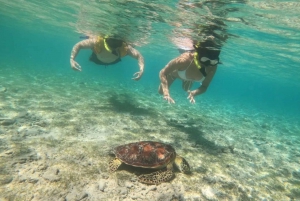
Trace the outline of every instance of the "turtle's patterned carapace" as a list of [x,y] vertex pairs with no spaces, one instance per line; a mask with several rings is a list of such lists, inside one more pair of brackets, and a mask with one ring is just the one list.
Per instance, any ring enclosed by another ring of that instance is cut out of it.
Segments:
[[126,164],[139,167],[150,168],[157,168],[163,166],[164,166],[175,159],[176,155],[175,151],[173,147],[169,145],[160,143],[158,142],[147,141],[143,141],[141,142],[137,142],[124,145],[116,147],[115,150],[115,154],[117,158]]

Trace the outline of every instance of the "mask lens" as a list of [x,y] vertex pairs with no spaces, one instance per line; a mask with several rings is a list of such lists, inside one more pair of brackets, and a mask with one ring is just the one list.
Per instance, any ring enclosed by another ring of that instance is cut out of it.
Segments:
[[207,65],[214,65],[218,64],[219,60],[210,60],[209,58],[205,57],[201,57],[200,61],[204,64]]
[[209,58],[205,57],[201,57],[201,62],[205,62],[209,61]]
[[210,64],[213,65],[214,65],[218,64],[218,60],[210,60]]

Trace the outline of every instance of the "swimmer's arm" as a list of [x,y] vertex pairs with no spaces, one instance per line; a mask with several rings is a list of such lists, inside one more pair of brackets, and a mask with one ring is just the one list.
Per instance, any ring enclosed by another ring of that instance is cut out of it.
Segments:
[[88,39],[81,41],[74,45],[73,50],[72,48],[70,59],[73,60],[75,59],[78,53],[81,49],[89,49],[93,48],[96,42],[96,40],[94,39]]
[[202,84],[196,91],[195,95],[200,95],[204,93],[205,93],[211,82],[215,74],[217,69],[217,65],[215,66],[209,67],[209,72],[207,72],[207,75],[202,83]]
[[128,44],[127,54],[132,57],[138,60],[138,64],[139,66],[140,72],[143,72],[144,70],[144,59],[140,52],[129,45]]
[[180,69],[185,65],[185,59],[184,59],[180,56],[172,60],[160,71],[159,75],[160,81],[161,79],[161,84],[164,97],[165,96],[170,96],[169,90],[168,86],[167,75],[171,74],[174,71]]

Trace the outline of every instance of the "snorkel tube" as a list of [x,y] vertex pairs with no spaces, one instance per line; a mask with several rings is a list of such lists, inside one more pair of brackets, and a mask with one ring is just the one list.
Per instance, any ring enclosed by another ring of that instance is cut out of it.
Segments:
[[104,46],[107,51],[111,53],[112,53],[113,50],[111,49],[107,43],[106,39],[108,38],[104,38]]
[[89,39],[91,37],[84,35],[83,35],[78,38],[82,39]]

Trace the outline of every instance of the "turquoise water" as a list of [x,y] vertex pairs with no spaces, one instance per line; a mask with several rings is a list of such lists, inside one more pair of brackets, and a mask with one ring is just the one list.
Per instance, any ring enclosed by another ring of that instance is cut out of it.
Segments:
[[[281,58],[275,55],[282,54],[287,54],[287,52],[281,52],[275,48],[265,53],[263,49],[259,49],[255,46],[251,47],[250,44],[236,46],[229,40],[229,44],[224,45],[223,50],[221,55],[221,59],[224,64],[219,66],[218,72],[215,77],[208,91],[203,97],[215,100],[220,100],[233,105],[244,105],[264,112],[284,115],[285,117],[299,120],[300,107],[299,100],[300,96],[299,87],[299,73],[297,70],[299,67],[299,61],[295,61],[283,57]],[[44,33],[37,31],[28,29],[26,25],[13,27],[14,20],[3,16],[1,19],[1,34],[2,42],[1,63],[2,69],[13,67],[28,71],[32,70],[37,71],[43,71],[60,73],[75,77],[76,72],[70,71],[69,64],[69,60],[70,51],[75,43],[79,41],[80,34],[74,33],[70,30],[69,35],[58,36],[54,27],[55,33]],[[149,87],[152,93],[156,93],[157,87],[159,83],[158,74],[159,70],[170,60],[178,55],[176,49],[169,51],[170,44],[166,43],[166,51],[162,48],[159,52],[147,54],[147,50],[151,51],[152,44],[138,48],[145,58],[145,73],[143,78],[139,83],[145,86],[154,86]],[[113,79],[122,79],[122,82],[130,82],[131,75],[139,69],[135,61],[129,58],[125,58],[123,63],[104,70],[88,62],[89,51],[81,51],[77,61],[83,66],[83,75],[90,74],[91,77],[98,76],[104,72],[109,77]],[[243,52],[249,54],[257,54],[261,53],[265,57],[259,58],[243,55]],[[282,43],[278,44],[279,49],[283,44],[290,45],[284,41],[289,39],[282,38]],[[258,36],[265,37],[263,33],[257,33]],[[293,52],[296,58],[300,53]],[[242,53],[237,50],[243,49]],[[197,98],[200,102],[202,97]],[[178,91],[182,90],[177,87]],[[185,96],[184,92],[180,93]]]
[[[54,128],[70,134],[66,137],[56,136],[52,140],[72,140],[80,145],[80,141],[98,142],[109,147],[131,141],[148,140],[160,140],[176,147],[181,155],[186,154],[198,175],[194,177],[195,186],[199,186],[207,177],[193,155],[208,163],[210,175],[224,173],[222,166],[225,162],[209,151],[210,143],[227,147],[233,140],[239,156],[224,156],[224,160],[236,160],[236,171],[244,171],[244,177],[229,174],[228,178],[234,180],[236,186],[241,185],[245,192],[218,188],[214,182],[207,182],[205,188],[188,190],[184,183],[189,183],[188,178],[179,178],[186,190],[181,195],[187,200],[284,200],[300,199],[299,184],[300,158],[299,142],[300,134],[300,31],[300,7],[297,1],[220,1],[216,2],[170,1],[157,1],[149,3],[141,1],[68,1],[46,2],[30,0],[31,1],[1,1],[0,15],[0,117],[14,119],[21,111],[40,116],[47,124],[42,133],[53,133]],[[169,61],[179,55],[177,48],[171,41],[172,37],[188,36],[197,39],[197,24],[208,23],[211,18],[220,19],[225,23],[224,27],[229,37],[223,45],[220,57],[222,62],[207,92],[197,97],[195,106],[190,104],[180,82],[175,82],[169,91],[177,104],[168,105],[157,92],[159,81],[158,73]],[[82,66],[82,73],[71,70],[69,62],[70,54],[73,45],[80,41],[81,34],[107,34],[118,33],[135,45],[145,58],[145,72],[140,82],[131,80],[133,74],[138,71],[137,62],[131,58],[124,58],[121,63],[107,67],[99,67],[88,61],[91,50],[82,50],[75,60]],[[14,169],[2,164],[1,182],[5,180],[8,171],[12,182],[2,182],[3,199],[30,200],[30,198],[22,199],[22,187],[18,182],[18,176],[13,174],[17,169],[21,172],[30,166],[30,161]],[[32,119],[27,119],[28,123],[9,125],[0,124],[1,154],[14,149],[16,141],[12,139],[17,130],[30,127]],[[106,142],[90,136],[88,128],[100,123],[105,131],[116,128],[111,125],[113,121],[118,121],[117,127],[126,125],[131,128],[111,136],[105,136]],[[49,149],[49,144],[43,148],[34,145],[39,135],[35,134],[33,140],[24,139],[24,144],[41,155]],[[76,141],[76,125],[82,135],[80,140]],[[133,199],[129,192],[121,199]],[[187,129],[199,123],[197,130]],[[254,151],[252,156],[245,156],[249,150]],[[104,158],[108,157],[108,153],[99,151]],[[288,172],[281,178],[278,174],[284,171]],[[86,200],[93,200],[90,191]],[[52,193],[43,195],[51,200]],[[261,148],[266,141],[271,146]],[[15,160],[3,157],[7,163]],[[217,191],[225,192],[226,196],[221,196]],[[82,130],[83,125],[87,126],[85,134]],[[88,156],[89,150],[81,148]],[[101,199],[115,200],[109,196]],[[254,157],[256,151],[262,156]],[[214,196],[208,193],[213,188]],[[201,147],[195,151],[192,146]],[[268,178],[261,175],[274,175]],[[48,186],[39,180],[40,185]],[[265,159],[269,166],[262,163]],[[35,195],[36,200],[43,200]],[[200,138],[197,132],[203,133]],[[213,166],[220,167],[217,171]],[[67,191],[60,194],[68,195]],[[4,87],[7,92],[1,92]],[[249,163],[237,162],[241,160]]]
[[[223,48],[221,55],[221,59],[224,64],[220,66],[209,91],[203,96],[217,100],[221,100],[233,105],[240,104],[265,112],[269,112],[286,116],[286,117],[298,119],[300,110],[298,102],[300,96],[299,87],[299,53],[298,49],[299,43],[299,35],[297,25],[283,27],[273,30],[271,24],[251,20],[266,29],[270,28],[269,32],[255,29],[257,25],[240,27],[241,23],[228,22],[228,33],[233,34],[238,37],[229,38]],[[9,64],[16,63],[25,66],[20,68],[29,68],[33,70],[49,69],[53,72],[68,74],[73,77],[76,72],[70,72],[68,59],[72,46],[80,40],[78,30],[70,24],[77,22],[85,18],[69,11],[73,16],[68,18],[69,21],[51,22],[57,18],[65,19],[56,12],[54,16],[43,14],[50,19],[41,19],[26,12],[26,3],[23,11],[13,16],[8,11],[2,12],[1,21],[1,44],[2,48],[1,57],[2,68],[10,68]],[[139,84],[151,86],[154,94],[159,83],[158,72],[170,60],[178,55],[176,48],[168,39],[172,33],[166,32],[162,26],[155,30],[151,30],[149,34],[162,31],[161,36],[149,36],[147,44],[137,48],[145,58],[145,74]],[[126,57],[120,68],[113,66],[113,70],[119,72],[106,75],[115,78],[120,75],[124,81],[129,82],[128,78],[137,70],[136,62]],[[87,61],[90,51],[81,51],[78,61],[85,70],[81,74],[98,72],[97,67]],[[139,36],[138,30],[132,30],[132,38]],[[60,9],[68,11],[68,7]],[[93,18],[87,14],[87,19]],[[132,66],[127,70],[126,66]],[[25,22],[31,19],[32,22]],[[94,28],[91,23],[90,27]]]

